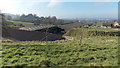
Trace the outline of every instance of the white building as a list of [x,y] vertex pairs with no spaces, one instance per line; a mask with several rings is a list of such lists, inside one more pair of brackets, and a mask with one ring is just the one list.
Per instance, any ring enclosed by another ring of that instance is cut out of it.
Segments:
[[118,22],[116,20],[113,25],[114,27],[119,26],[120,26]]

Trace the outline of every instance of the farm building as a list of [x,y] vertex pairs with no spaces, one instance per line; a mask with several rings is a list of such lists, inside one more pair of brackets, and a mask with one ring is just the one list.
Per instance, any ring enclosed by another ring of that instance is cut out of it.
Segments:
[[118,22],[116,20],[113,25],[114,27],[119,26],[120,26]]
[[24,27],[17,29],[11,28],[7,28],[3,30],[2,31],[3,34],[2,37],[6,37],[14,40],[23,41],[37,41],[35,40],[42,41],[51,41],[63,39],[63,37],[62,37],[64,33],[73,28],[77,28],[80,27],[80,23],[70,23],[72,24],[60,25],[43,25],[45,24],[40,25],[36,25],[32,26]]
[[120,26],[118,22],[117,21],[113,21],[115,22],[103,23],[104,28],[105,27],[110,28]]
[[64,29],[62,29],[56,26],[50,25],[42,25],[38,26],[35,26],[25,27],[17,29],[10,28],[6,29],[5,33],[3,30],[3,36],[8,37],[14,40],[25,41],[36,41],[34,40],[43,41],[51,41],[58,40],[62,39],[62,35],[64,34]]

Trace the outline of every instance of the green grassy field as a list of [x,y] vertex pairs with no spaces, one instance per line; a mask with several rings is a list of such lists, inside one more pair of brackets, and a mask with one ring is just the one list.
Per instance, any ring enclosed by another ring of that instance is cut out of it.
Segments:
[[75,37],[75,35],[73,40],[61,40],[44,42],[38,41],[25,41],[7,42],[3,42],[2,45],[2,56],[1,56],[3,60],[2,59],[3,66],[117,66],[118,64],[118,37],[112,36],[92,36],[82,37],[82,40],[80,36]]
[[[20,24],[24,25],[24,26],[31,26],[31,25],[34,25],[34,23],[29,23],[29,22],[20,22],[20,21],[9,21],[10,23],[13,23],[12,25],[9,25],[9,27],[16,27],[17,28],[17,27],[20,27]],[[14,25],[13,24],[14,24]]]
[[107,28],[109,29],[105,28],[107,29],[103,28],[75,28],[70,30],[65,34],[64,35],[76,37],[79,36],[77,37],[82,36],[86,36],[84,37],[91,36],[115,36],[119,34],[119,29],[111,29]]

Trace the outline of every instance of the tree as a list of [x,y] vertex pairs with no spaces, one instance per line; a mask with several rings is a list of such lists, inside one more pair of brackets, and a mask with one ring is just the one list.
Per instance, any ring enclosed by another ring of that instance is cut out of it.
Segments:
[[58,19],[57,20],[56,16],[52,16],[51,18],[51,16],[45,17],[41,16],[43,17],[40,17],[35,14],[29,14],[27,15],[23,14],[16,19],[18,21],[27,22],[36,23],[34,24],[38,23],[51,24],[56,24],[54,25],[59,24],[64,24],[66,22],[64,20]]
[[7,21],[8,20],[11,20],[13,18],[10,16],[6,16]]
[[20,21],[26,22],[24,21],[26,21],[26,17],[25,14],[22,14],[20,17]]

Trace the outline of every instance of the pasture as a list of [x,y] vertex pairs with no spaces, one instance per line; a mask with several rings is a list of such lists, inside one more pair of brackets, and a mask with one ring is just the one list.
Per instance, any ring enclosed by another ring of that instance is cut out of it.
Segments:
[[14,21],[9,21],[9,23],[13,23],[13,24],[7,26],[14,28],[12,27],[17,28],[25,26],[26,28],[26,26],[30,26],[34,25],[34,23],[26,22]]
[[[2,53],[1,58],[2,56],[2,61],[3,65],[1,66],[117,66],[118,64],[118,37],[116,36],[84,36],[82,37],[78,35],[76,37],[76,34],[74,34],[72,35],[74,39],[72,40],[65,40],[47,41],[48,42],[42,41],[19,41],[3,42],[2,45]],[[67,34],[65,35],[70,35],[71,33]],[[78,29],[77,30],[78,32]]]

